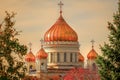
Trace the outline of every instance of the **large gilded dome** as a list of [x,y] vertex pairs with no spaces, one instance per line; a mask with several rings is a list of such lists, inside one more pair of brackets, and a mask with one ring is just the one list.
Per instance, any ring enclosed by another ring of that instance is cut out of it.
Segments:
[[78,41],[78,37],[76,32],[68,25],[62,16],[62,14],[60,14],[60,16],[52,27],[45,33],[44,38],[45,42],[56,41],[70,41],[74,42]]

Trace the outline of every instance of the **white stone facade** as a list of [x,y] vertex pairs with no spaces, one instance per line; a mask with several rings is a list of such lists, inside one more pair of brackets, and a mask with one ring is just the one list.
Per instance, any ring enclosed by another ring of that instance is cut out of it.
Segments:
[[43,47],[44,47],[45,50],[48,54],[47,62],[48,68],[59,69],[70,69],[74,67],[80,67],[81,66],[82,68],[83,64],[82,63],[78,61],[78,57],[79,47],[79,42],[69,42],[65,41],[67,42],[63,41],[59,41],[57,42],[58,41],[54,42],[44,43]]

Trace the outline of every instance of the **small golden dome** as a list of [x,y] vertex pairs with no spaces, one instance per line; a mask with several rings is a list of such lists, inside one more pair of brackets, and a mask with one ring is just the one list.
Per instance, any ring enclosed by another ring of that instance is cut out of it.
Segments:
[[98,55],[94,49],[92,47],[92,50],[88,53],[87,58],[90,59],[96,59]]
[[25,61],[30,62],[35,62],[35,57],[31,51],[25,56]]
[[36,56],[37,59],[46,59],[48,55],[47,54],[42,47],[38,52]]
[[79,55],[78,61],[80,62],[84,62],[84,58],[80,52]]

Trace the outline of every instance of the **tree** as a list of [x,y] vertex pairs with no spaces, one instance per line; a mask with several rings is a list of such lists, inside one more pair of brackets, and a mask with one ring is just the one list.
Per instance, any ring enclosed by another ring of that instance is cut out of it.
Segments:
[[27,47],[25,45],[21,45],[19,42],[19,39],[15,37],[18,35],[19,35],[20,32],[15,29],[14,27],[15,21],[14,19],[15,13],[13,13],[11,14],[6,11],[6,16],[3,21],[3,22],[0,26],[0,80],[19,80],[24,77],[25,73],[25,69],[24,64],[23,57],[26,53],[27,51]]
[[110,32],[109,36],[108,34],[109,43],[105,43],[103,47],[101,47],[101,50],[102,54],[100,57],[99,55],[96,61],[98,65],[98,69],[101,76],[101,80],[120,80],[120,0],[119,0],[118,5],[118,10],[115,14],[114,12],[113,18],[113,22],[111,23],[112,22],[108,22],[108,28]]

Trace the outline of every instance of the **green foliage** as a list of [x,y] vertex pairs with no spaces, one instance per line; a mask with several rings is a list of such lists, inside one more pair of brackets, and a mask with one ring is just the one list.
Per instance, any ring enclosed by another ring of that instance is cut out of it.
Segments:
[[23,57],[26,53],[27,51],[27,47],[25,45],[21,45],[19,42],[19,39],[16,38],[17,34],[18,36],[20,32],[18,31],[16,31],[16,29],[14,27],[15,22],[14,19],[15,14],[14,13],[10,14],[6,11],[6,16],[3,21],[3,22],[0,26],[0,80],[19,80],[24,77],[25,73],[25,69],[24,64]]
[[110,35],[108,36],[109,40],[109,42],[107,45],[106,42],[102,48],[101,46],[101,50],[103,54],[101,55],[103,56],[98,56],[97,61],[96,61],[98,65],[99,69],[99,72],[101,76],[101,80],[120,80],[120,0],[119,0],[118,7],[118,11],[114,14],[113,19],[113,23],[109,22],[108,23],[108,28],[110,32]]

